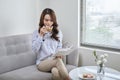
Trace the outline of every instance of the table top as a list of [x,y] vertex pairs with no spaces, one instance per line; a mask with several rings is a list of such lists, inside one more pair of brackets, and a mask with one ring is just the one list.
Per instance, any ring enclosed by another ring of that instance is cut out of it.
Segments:
[[[79,67],[74,69],[69,72],[69,76],[70,76],[72,80],[82,80],[79,78],[79,74],[80,75],[84,73],[92,73],[96,75],[97,73],[97,66],[82,66],[84,67]],[[105,75],[102,80],[120,80],[120,72],[116,70],[111,68],[105,67]],[[99,79],[97,78],[97,80],[101,80]]]

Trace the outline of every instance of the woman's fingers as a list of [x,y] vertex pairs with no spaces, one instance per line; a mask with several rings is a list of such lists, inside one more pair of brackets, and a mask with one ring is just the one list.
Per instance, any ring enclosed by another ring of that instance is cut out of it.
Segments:
[[43,36],[46,34],[44,33],[51,32],[53,28],[53,26],[43,26],[40,30],[40,35]]
[[56,56],[56,58],[63,58],[63,56]]
[[46,26],[46,30],[49,32],[51,32],[53,28],[53,26]]
[[44,36],[45,33],[47,33],[46,27],[44,25],[40,30],[40,35]]

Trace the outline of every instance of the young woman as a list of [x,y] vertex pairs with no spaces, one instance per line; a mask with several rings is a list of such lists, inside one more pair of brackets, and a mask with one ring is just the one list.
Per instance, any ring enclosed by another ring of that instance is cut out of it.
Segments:
[[55,12],[51,9],[49,8],[45,8],[47,9],[44,9],[41,15],[39,25],[39,29],[35,31],[34,30],[32,41],[32,47],[33,51],[37,54],[37,58],[36,63],[38,70],[43,71],[51,71],[53,76],[53,79],[56,80],[69,80],[69,77],[68,72],[62,60],[62,56],[58,56],[54,57],[52,55],[56,54],[56,51],[61,48],[62,48],[62,37],[63,37],[62,33],[58,28],[58,24],[57,24]]

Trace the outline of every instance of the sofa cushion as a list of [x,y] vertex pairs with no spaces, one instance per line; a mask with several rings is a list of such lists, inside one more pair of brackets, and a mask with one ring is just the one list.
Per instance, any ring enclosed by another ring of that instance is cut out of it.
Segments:
[[[63,40],[62,44],[62,48],[72,48],[73,45],[71,43],[67,42],[64,40]],[[66,56],[67,58],[66,54],[64,57],[63,55],[63,61],[66,66]]]
[[78,68],[76,66],[70,65],[66,65],[66,67],[69,73],[72,69]]
[[35,64],[36,56],[37,55],[33,53],[31,47],[32,43],[31,38],[32,40],[32,34],[24,34],[22,35],[17,35],[4,37],[0,37],[0,74],[3,73],[16,69],[17,69],[27,66],[34,64]]
[[73,66],[78,66],[79,58],[79,51],[78,50],[80,49],[77,48],[75,49],[73,49],[75,50],[71,52],[66,58],[66,64],[75,65]]
[[20,35],[19,35],[4,37],[0,37],[0,57],[8,55],[7,56],[9,55],[20,54],[25,52],[32,51],[31,47],[32,43],[31,41],[32,35],[31,34],[27,34],[25,35],[26,34]]
[[37,70],[36,65],[31,65],[33,66],[30,66],[19,69],[9,72],[5,73],[0,75],[0,80],[51,80],[52,75],[49,73],[45,72],[41,72]]
[[14,55],[4,56],[0,57],[0,74],[3,73],[16,69],[17,69],[27,66],[35,64],[36,56],[35,58],[36,55],[34,53],[30,52],[25,52],[27,53],[23,53]]
[[[39,71],[36,67],[36,65],[33,65],[19,69],[9,72],[5,73],[0,75],[0,80],[52,80],[52,74],[48,72],[43,72]],[[68,70],[69,71],[77,67],[70,65],[66,65],[66,66]]]

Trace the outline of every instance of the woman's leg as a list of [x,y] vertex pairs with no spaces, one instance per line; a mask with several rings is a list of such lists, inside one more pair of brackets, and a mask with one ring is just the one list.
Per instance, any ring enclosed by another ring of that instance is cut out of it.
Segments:
[[53,67],[51,71],[53,76],[53,80],[61,80],[61,79],[58,69],[55,67]]
[[[38,69],[41,71],[51,71],[53,67],[56,67],[58,71],[61,78],[61,80],[63,79],[64,80],[69,80],[68,77],[69,75],[67,70],[61,58],[56,58],[50,57],[52,58],[49,58],[45,60],[40,62],[41,63],[37,65]],[[56,77],[58,75],[57,73]],[[56,73],[51,73],[54,74]],[[53,72],[54,72],[54,71],[53,70]]]
[[37,68],[41,71],[46,71],[44,72],[49,71],[51,71],[52,68],[56,66],[57,60],[52,57],[50,58],[49,58],[45,60],[40,62],[41,63],[37,65]]
[[70,80],[69,77],[68,71],[67,70],[61,58],[57,58],[57,62],[56,67],[58,70],[60,74],[60,76],[61,76],[63,80]]
[[56,65],[58,61],[58,59],[56,58],[51,57],[53,58],[49,58],[43,61],[41,61],[41,62],[38,66],[37,64],[37,68],[41,71],[51,71],[53,76],[53,80],[62,80],[59,73],[58,68],[57,70]]

